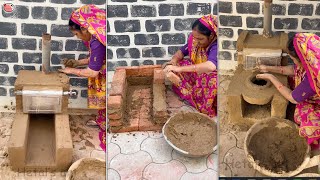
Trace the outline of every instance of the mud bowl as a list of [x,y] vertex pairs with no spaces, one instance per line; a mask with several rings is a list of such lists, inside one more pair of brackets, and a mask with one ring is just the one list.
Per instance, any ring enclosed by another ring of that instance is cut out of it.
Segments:
[[184,113],[180,112],[170,118],[164,127],[163,131],[166,138],[171,143],[176,147],[186,152],[190,156],[202,156],[207,155],[213,152],[215,147],[217,144],[217,126],[215,122],[211,119],[205,115],[198,113]]
[[270,121],[266,123],[267,127],[262,128],[262,129],[252,136],[248,146],[248,151],[258,165],[266,169],[277,173],[288,172],[296,170],[303,162],[307,151],[307,145],[305,139],[299,136],[298,129],[293,127],[278,127],[276,121]]
[[69,169],[67,175],[66,180],[87,180],[91,179],[98,180],[105,180],[106,178],[106,173],[105,175],[106,169],[106,165],[105,161],[97,159],[91,158],[84,158],[75,162]]

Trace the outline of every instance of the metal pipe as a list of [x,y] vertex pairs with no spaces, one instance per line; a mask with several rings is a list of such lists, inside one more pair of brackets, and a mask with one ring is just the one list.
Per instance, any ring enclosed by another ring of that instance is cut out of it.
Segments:
[[48,74],[50,71],[50,63],[51,47],[51,35],[46,33],[45,32],[42,36],[42,72],[45,72],[43,73]]
[[[22,91],[20,90],[18,91],[13,92],[16,94],[14,95],[22,95],[27,93],[28,94],[33,94],[31,93],[38,94],[36,93],[41,91]],[[74,91],[65,91],[61,93],[63,94],[62,95],[76,96],[74,95],[78,94]],[[58,95],[57,93],[59,92],[52,92],[52,95]],[[49,94],[51,93],[45,92],[45,94]]]
[[271,38],[272,36],[272,0],[264,0],[264,22],[263,26],[264,26],[263,32],[263,36],[266,38]]

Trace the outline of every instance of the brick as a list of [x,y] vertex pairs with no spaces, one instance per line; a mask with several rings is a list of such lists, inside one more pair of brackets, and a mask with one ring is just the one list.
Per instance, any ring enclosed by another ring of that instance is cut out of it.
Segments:
[[182,44],[186,43],[186,39],[184,34],[180,33],[176,33],[174,34],[163,34],[162,37],[162,44],[168,45],[181,44]]
[[84,59],[88,58],[88,54],[80,54],[78,58],[78,60]]
[[288,7],[289,11],[288,9],[288,15],[295,15],[308,16],[312,16],[313,12],[313,5],[311,4],[302,4],[290,3]]
[[233,29],[229,28],[219,28],[219,37],[221,37],[232,38],[234,34]]
[[119,95],[124,98],[126,94],[126,70],[124,69],[120,69],[116,70],[111,84],[111,88],[109,94],[111,96],[115,96]]
[[79,40],[66,40],[65,50],[68,51],[88,51],[88,48],[84,45],[83,41]]
[[[50,66],[51,71],[58,71],[58,69],[62,69],[62,66]],[[40,66],[40,70],[42,70],[42,66]]]
[[231,60],[232,58],[232,56],[230,52],[226,51],[219,51],[218,57],[220,57],[217,59],[222,60]]
[[159,7],[159,16],[183,16],[184,14],[184,8],[183,4],[160,4]]
[[122,66],[127,66],[128,65],[126,61],[118,61],[114,62],[110,61],[107,61],[107,71],[114,71],[117,67]]
[[192,29],[192,27],[193,23],[198,19],[196,18],[189,18],[185,19],[175,19],[174,24],[174,26],[175,30],[182,31],[191,31]]
[[14,69],[15,74],[17,75],[20,70],[35,70],[35,66],[25,65],[14,65],[13,69]]
[[139,66],[123,67],[119,67],[116,69],[126,69],[126,71],[127,77],[134,76],[148,76],[152,77],[153,76],[154,68],[161,68],[161,66],[159,65],[144,65],[146,66],[141,66],[137,67]]
[[34,20],[35,19],[41,19],[52,20],[56,20],[58,15],[57,10],[58,12],[58,8],[48,7],[44,7],[36,6],[32,8],[32,12],[31,14]]
[[110,24],[108,20],[107,21],[107,32],[110,32]]
[[137,0],[110,0],[113,2],[129,2],[129,3],[133,2],[137,2]]
[[108,18],[117,17],[128,17],[128,9],[127,5],[108,5],[107,8],[107,14]]
[[42,62],[42,53],[23,53],[23,63],[32,63],[41,64]]
[[21,0],[19,1],[28,2],[45,2],[47,0]]
[[123,118],[123,116],[121,112],[117,113],[108,114],[108,119],[111,120],[119,120]]
[[242,20],[241,16],[231,16],[219,15],[219,20],[221,25],[224,26],[238,27],[242,27]]
[[[259,34],[257,30],[245,30],[252,34]],[[238,35],[240,35],[243,30],[244,29],[238,29]]]
[[223,2],[219,1],[219,12],[222,13],[232,13],[233,11],[232,6],[232,2]]
[[[62,51],[63,49],[63,42],[62,40],[56,41],[58,40],[51,40],[51,51]],[[40,40],[39,45],[39,49],[42,50],[42,40]]]
[[314,19],[304,18],[302,21],[301,25],[302,29],[307,30],[315,30],[319,31],[320,29],[320,19]]
[[138,20],[130,20],[126,21],[116,21],[115,20],[114,25],[116,32],[139,32],[141,29],[140,25],[140,21]]
[[212,9],[212,14],[214,15],[218,15],[218,5],[219,4],[215,3]]
[[51,63],[57,65],[59,65],[62,59],[66,58],[71,59],[75,59],[75,55],[73,54],[52,54],[51,57]]
[[53,24],[51,27],[51,34],[52,36],[63,37],[72,37],[74,36],[69,29],[69,26],[67,25],[59,25]]
[[0,76],[0,85],[7,86],[14,86],[15,80],[16,82],[16,77],[2,76]]
[[148,32],[155,32],[170,31],[171,27],[171,23],[169,19],[162,19],[158,20],[146,20],[145,25],[147,33]]
[[225,49],[232,50],[236,50],[236,43],[238,42],[234,41],[231,41],[226,40],[222,41],[222,48]]
[[315,15],[320,15],[320,4],[317,4],[315,12]]
[[82,87],[86,87],[88,86],[88,82],[87,78],[70,78],[70,85],[73,86]]
[[51,3],[60,4],[73,4],[77,1],[75,0],[67,0],[69,1],[61,0],[50,0]]
[[[77,9],[76,7],[72,8],[62,8],[61,17],[62,20],[69,20],[71,15],[73,11]],[[65,0],[64,2],[66,2]]]
[[15,23],[1,22],[0,23],[0,35],[16,35],[17,33],[17,27]]
[[272,14],[275,15],[285,15],[286,13],[286,5],[282,4],[273,4],[272,7]]
[[137,118],[133,119],[128,120],[130,121],[128,126],[124,126],[117,132],[120,133],[127,132],[138,131],[139,127],[139,119]]
[[130,39],[128,35],[108,35],[107,38],[107,42],[108,46],[129,46],[130,44]]
[[155,6],[139,5],[133,5],[131,8],[131,16],[134,17],[155,17],[156,15],[156,8]]
[[154,65],[154,62],[151,60],[144,60],[142,63],[142,65]]
[[146,47],[148,48],[143,48],[142,51],[142,57],[164,57],[166,53],[165,54],[165,49],[161,47],[152,47],[150,48]]
[[120,48],[116,50],[117,58],[132,58],[137,59],[135,58],[140,58],[141,54],[140,56],[140,52],[139,49],[135,48]]
[[154,72],[153,83],[156,84],[163,84],[165,80],[165,75],[163,70],[161,69],[155,69]]
[[7,74],[9,71],[9,66],[6,64],[0,64],[0,73],[3,74]]
[[14,97],[15,95],[15,89],[14,88],[10,88],[9,91],[9,93],[10,97]]
[[118,20],[120,21],[116,21],[115,20],[114,25],[116,32],[139,32],[141,29],[140,25],[140,21],[138,20],[132,20],[122,21]]
[[148,119],[140,119],[139,122],[139,131],[158,131],[162,129],[162,127],[163,126],[159,125],[153,123]]
[[29,8],[25,6],[15,5],[14,7],[14,11],[11,13],[6,13],[3,9],[2,12],[3,17],[8,18],[24,19],[27,19],[29,16]]
[[0,38],[0,49],[7,49],[8,47],[8,43],[7,38]]
[[81,97],[86,98],[88,97],[88,91],[86,90],[81,90],[81,95],[80,93]]
[[106,0],[81,0],[81,3],[85,4],[89,4],[102,5],[106,3]]
[[211,13],[211,3],[188,3],[187,6],[187,15],[206,15]]
[[35,50],[37,45],[36,43],[36,39],[19,38],[12,38],[12,45],[13,49],[20,49]]
[[22,35],[32,36],[36,36],[41,37],[43,33],[47,32],[47,26],[43,24],[30,24],[22,23],[21,27],[22,33]]
[[121,120],[109,120],[109,122],[108,122],[110,126],[115,127],[122,126],[123,125],[123,121]]
[[0,87],[0,96],[7,96],[7,92],[6,88]]
[[247,27],[250,28],[263,28],[263,17],[247,17],[246,19]]
[[131,66],[140,66],[141,65],[140,61],[136,60],[132,60],[131,62]]
[[158,45],[159,43],[159,38],[158,34],[136,34],[134,37],[134,41],[135,45]]
[[174,55],[181,47],[182,46],[169,46],[168,49],[168,54],[170,55]]
[[113,59],[113,51],[111,49],[107,49],[107,59]]
[[108,96],[107,105],[107,109],[110,110],[108,109],[113,110],[117,110],[122,108],[122,97],[120,96]]
[[298,25],[298,19],[296,18],[275,18],[274,23],[274,28],[277,29],[297,29]]
[[0,62],[13,63],[17,63],[18,61],[18,53],[16,52],[10,52],[0,51]]
[[236,2],[236,7],[237,13],[242,14],[259,14],[260,10],[260,4],[258,3],[241,2],[240,2]]

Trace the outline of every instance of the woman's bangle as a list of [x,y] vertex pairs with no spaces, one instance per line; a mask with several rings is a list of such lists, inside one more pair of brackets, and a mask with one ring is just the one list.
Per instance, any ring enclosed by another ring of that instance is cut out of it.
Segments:
[[196,72],[196,65],[193,65],[194,72]]

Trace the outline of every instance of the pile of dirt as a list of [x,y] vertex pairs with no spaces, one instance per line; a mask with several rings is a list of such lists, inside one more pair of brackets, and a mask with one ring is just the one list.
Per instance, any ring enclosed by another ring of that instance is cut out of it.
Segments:
[[106,173],[105,175],[106,170],[106,166],[104,161],[102,161],[95,159],[90,158],[88,159],[84,159],[81,161],[79,161],[80,163],[70,171],[69,172],[68,177],[70,177],[70,180],[88,180],[92,179],[97,180],[105,180],[106,178]]
[[177,147],[185,151],[190,153],[191,155],[198,156],[206,155],[212,152],[214,147],[217,143],[217,128],[215,122],[207,117],[203,116],[198,113],[194,113],[188,112],[190,113],[179,113],[174,116],[168,123],[165,128],[164,132],[167,137],[169,141]]
[[276,121],[271,121],[267,123],[268,126],[264,128],[252,136],[251,140],[248,147],[248,151],[253,157],[258,165],[272,171],[276,173],[289,172],[297,169],[301,165],[304,160],[307,149],[307,144],[305,139],[299,136],[298,129],[290,127],[286,127],[280,128],[276,127]]

